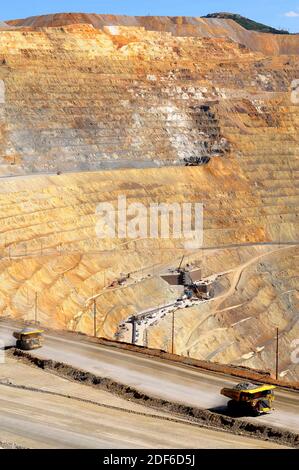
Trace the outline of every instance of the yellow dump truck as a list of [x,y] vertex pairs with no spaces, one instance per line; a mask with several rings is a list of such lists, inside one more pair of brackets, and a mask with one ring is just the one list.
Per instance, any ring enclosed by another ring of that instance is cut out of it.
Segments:
[[18,332],[14,332],[13,335],[16,340],[16,346],[18,349],[25,350],[31,350],[36,349],[42,347],[42,342],[43,344],[42,337],[43,331],[41,330],[28,328],[24,328],[22,331]]
[[237,414],[250,414],[256,416],[266,413],[269,413],[273,409],[272,404],[274,397],[274,393],[273,391],[276,387],[272,385],[258,385],[245,382],[247,383],[241,383],[231,388],[224,388],[221,390],[221,394],[231,399],[230,400],[227,405],[230,412]]

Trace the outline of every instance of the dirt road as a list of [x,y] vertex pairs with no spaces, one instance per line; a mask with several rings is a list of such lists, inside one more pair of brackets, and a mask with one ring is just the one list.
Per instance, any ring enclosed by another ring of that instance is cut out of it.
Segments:
[[[235,378],[220,376],[210,372],[203,372],[191,367],[179,364],[148,357],[130,352],[100,345],[92,344],[85,340],[77,341],[66,334],[65,336],[50,334],[45,336],[45,344],[43,348],[32,352],[35,356],[65,363],[103,377],[108,377],[116,381],[133,387],[151,396],[209,409],[220,408],[226,404],[226,400],[219,394],[221,387],[241,381]],[[247,420],[280,427],[299,433],[299,393],[279,389],[276,393],[276,410],[271,414]],[[0,322],[0,338],[7,344],[11,344],[13,328]]]

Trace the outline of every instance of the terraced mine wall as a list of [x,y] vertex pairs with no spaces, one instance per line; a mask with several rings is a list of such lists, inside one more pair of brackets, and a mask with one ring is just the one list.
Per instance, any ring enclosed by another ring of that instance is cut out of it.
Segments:
[[173,34],[174,36],[185,37],[225,38],[244,45],[254,51],[261,52],[267,55],[292,54],[298,54],[299,50],[298,39],[298,35],[276,35],[260,33],[246,30],[235,21],[228,19],[189,17],[180,16],[180,17],[157,16],[135,17],[115,15],[81,14],[72,13],[74,14],[61,14],[49,15],[9,21],[8,24],[13,27],[22,27],[35,28],[56,26],[56,27],[75,24],[90,24],[98,29],[103,29],[111,26],[115,28],[119,26],[124,26],[136,28],[143,28],[148,31],[158,31],[162,33],[168,32]]
[[[141,168],[145,167],[182,164],[189,160],[226,154],[229,148],[227,140],[221,135],[217,104],[208,93],[204,99],[205,87],[194,88],[188,69],[173,68],[171,54],[161,46],[160,33],[149,33],[149,43],[144,47],[149,48],[149,57],[143,53],[144,59],[140,59],[140,46],[135,40],[143,36],[142,30],[132,31],[125,29],[121,38],[94,29],[87,25],[73,27],[69,30],[53,29],[37,32],[2,32],[2,65],[0,75],[4,83],[6,96],[5,119],[2,128],[0,170],[4,174],[54,173],[61,171],[81,171],[128,167]],[[166,38],[171,48],[172,35],[167,33]],[[159,64],[155,59],[159,59],[161,51],[164,58]],[[153,55],[150,51],[153,42]]]
[[[113,339],[120,323],[131,315],[176,300],[177,292],[159,276],[165,269],[177,267],[184,252],[188,262],[201,269],[203,278],[217,276],[214,298],[198,306],[180,311],[175,323],[175,353],[198,359],[240,365],[273,371],[276,327],[280,330],[280,372],[285,380],[298,381],[298,365],[294,358],[295,342],[298,337],[298,193],[299,115],[296,94],[291,90],[299,77],[298,36],[287,39],[265,35],[269,44],[284,43],[285,50],[272,47],[267,52],[216,34],[212,24],[223,28],[240,28],[223,20],[210,23],[210,38],[191,32],[188,37],[169,31],[167,25],[176,23],[167,19],[164,26],[158,19],[141,27],[136,18],[127,27],[107,17],[101,27],[83,24],[71,24],[68,16],[62,25],[42,18],[26,25],[14,23],[18,30],[0,31],[0,163],[0,205],[1,209],[0,246],[0,312],[2,316],[34,320],[36,294],[38,298],[38,319],[42,324],[94,334],[93,301],[98,303],[97,335]],[[98,239],[95,228],[97,223],[96,208],[100,202],[116,202],[119,195],[126,195],[129,202],[202,202],[204,206],[204,244],[202,248],[188,253],[182,240],[140,239]],[[148,346],[170,351],[171,318],[167,316],[147,331]],[[207,158],[205,165],[185,168],[189,158]],[[132,274],[126,285],[108,288],[113,282],[127,273]]]
[[[4,119],[1,128],[0,174],[4,175],[94,170],[131,167],[140,168],[168,165],[184,165],[186,161],[227,155],[238,151],[243,154],[253,146],[262,146],[262,152],[267,154],[269,145],[282,156],[287,152],[290,158],[298,144],[294,127],[297,118],[291,100],[291,82],[298,77],[296,57],[266,58],[226,39],[183,37],[176,37],[167,32],[146,31],[142,28],[122,27],[105,27],[103,31],[81,24],[66,27],[42,29],[35,31],[1,31],[0,78],[5,89]],[[255,139],[255,129],[259,130],[265,131]],[[287,149],[284,141],[286,134],[290,136]],[[281,127],[285,130],[282,135],[274,130]]]

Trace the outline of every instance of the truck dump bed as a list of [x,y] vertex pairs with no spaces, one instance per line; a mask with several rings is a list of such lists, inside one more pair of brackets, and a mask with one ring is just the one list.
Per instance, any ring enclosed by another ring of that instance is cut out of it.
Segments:
[[272,390],[276,388],[275,386],[271,385],[257,385],[252,388],[224,388],[221,390],[221,394],[233,400],[238,401],[244,400],[245,401],[250,400],[256,398],[260,398],[268,395]]

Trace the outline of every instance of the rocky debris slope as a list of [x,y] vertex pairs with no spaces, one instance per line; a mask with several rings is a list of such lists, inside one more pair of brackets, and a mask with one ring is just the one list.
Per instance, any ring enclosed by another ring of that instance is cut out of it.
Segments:
[[[298,37],[259,35],[244,30],[233,22],[221,20],[139,18],[89,17],[99,25],[69,24],[87,22],[87,17],[65,15],[12,23],[19,29],[0,32],[0,157],[2,221],[0,231],[0,315],[34,319],[36,293],[38,298],[38,318],[43,323],[93,334],[93,299],[98,301],[97,334],[113,339],[120,323],[134,313],[175,301],[177,293],[158,277],[167,266],[177,267],[185,247],[183,240],[121,239],[98,239],[96,232],[96,207],[101,202],[116,202],[119,195],[125,195],[130,202],[204,202],[204,249],[189,253],[190,260],[202,268],[204,276],[216,276],[218,280],[215,300],[179,312],[175,350],[199,358],[247,365],[267,369],[272,360],[276,325],[281,329],[283,351],[280,372],[290,379],[298,376],[298,367],[291,359],[293,341],[298,337],[298,274],[296,261],[298,254],[298,202],[299,109],[294,90],[299,76]],[[149,345],[169,350],[170,318],[166,315],[148,334]],[[127,272],[132,274],[127,284],[108,288]],[[185,168],[184,164],[199,158],[203,166]],[[243,36],[255,42],[253,48],[239,43]],[[219,38],[223,31],[230,31],[225,37]]]
[[231,19],[238,23],[244,28],[248,30],[257,31],[265,33],[280,34],[289,34],[289,32],[285,30],[281,29],[277,29],[255,21],[238,14],[229,13],[225,12],[220,12],[218,13],[214,13],[204,16],[204,18],[212,18]]
[[2,21],[0,21],[0,30],[15,29],[13,26],[14,25],[9,25],[6,23]]

